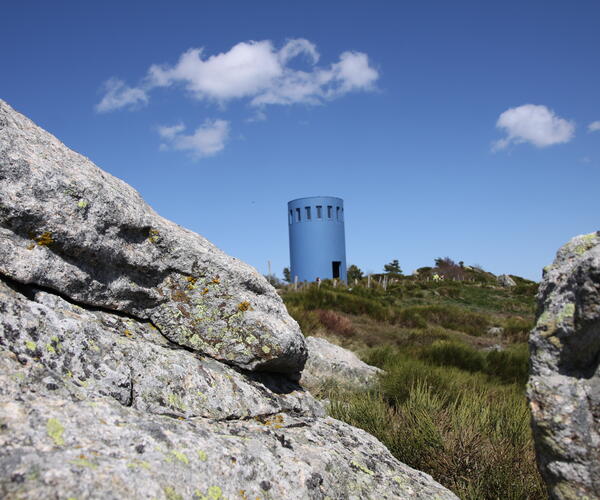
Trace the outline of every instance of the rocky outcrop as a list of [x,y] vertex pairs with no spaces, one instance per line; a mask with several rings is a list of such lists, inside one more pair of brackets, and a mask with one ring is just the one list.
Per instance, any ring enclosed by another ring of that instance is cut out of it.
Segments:
[[557,499],[600,498],[600,240],[600,232],[574,238],[559,250],[553,264],[544,269],[544,276],[538,294],[538,317],[536,325],[530,336],[531,370],[528,388],[528,395],[533,416],[533,427],[539,466],[548,486],[551,497]]
[[0,498],[75,498],[244,499],[457,498],[426,475],[398,462],[381,443],[367,433],[325,416],[322,405],[296,383],[307,353],[304,339],[274,290],[254,269],[224,254],[201,237],[157,216],[128,185],[105,173],[0,101]]
[[307,355],[298,325],[287,315],[284,305],[274,290],[256,270],[238,260],[226,255],[205,239],[157,215],[130,186],[101,170],[83,156],[71,150],[0,100],[0,228],[0,273],[23,283],[31,283],[59,292],[78,303],[118,311],[143,320],[149,320],[173,342],[242,368],[299,373]]
[[307,388],[314,388],[327,381],[333,381],[338,384],[355,388],[367,388],[372,385],[382,370],[376,367],[368,365],[358,358],[353,352],[331,343],[322,338],[314,337],[307,337],[306,342],[308,350],[308,357],[300,383]]
[[504,287],[509,288],[517,286],[516,282],[514,280],[511,276],[504,274],[497,276],[497,280],[498,284]]

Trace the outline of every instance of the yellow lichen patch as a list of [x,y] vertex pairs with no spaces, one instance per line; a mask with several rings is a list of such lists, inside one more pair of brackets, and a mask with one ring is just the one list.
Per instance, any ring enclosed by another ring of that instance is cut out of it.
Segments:
[[271,349],[267,346],[262,346],[262,350],[265,354],[269,354],[271,351]]
[[88,205],[88,201],[81,199],[77,204],[78,207],[82,209],[86,208]]
[[251,304],[247,301],[243,301],[239,303],[237,307],[238,311],[243,312],[247,311],[252,310]]
[[35,237],[35,242],[40,246],[46,246],[50,245],[55,242],[54,241],[50,232],[46,231],[36,238]]
[[56,353],[56,349],[50,344],[47,344],[46,346],[46,350],[51,353]]
[[202,295],[206,295],[209,291],[209,289],[208,288],[204,288],[203,292],[202,290]]
[[204,462],[205,461],[206,461],[208,457],[206,452],[202,450],[198,450],[197,452],[198,456],[199,459]]
[[191,290],[195,289],[196,287],[197,278],[190,276],[186,277],[186,279],[188,283],[187,288]]
[[266,426],[270,426],[276,429],[280,429],[283,428],[284,420],[283,416],[281,414],[277,414],[262,421],[259,417],[255,417],[255,421],[256,420]]
[[160,232],[156,229],[150,229],[148,239],[148,241],[155,244],[159,242],[160,238]]
[[218,275],[217,277],[214,277],[211,282],[213,284],[218,284],[220,283],[220,279]]
[[129,329],[125,329],[127,330],[123,330],[125,331],[123,332],[126,337],[132,337],[133,335],[133,334]]
[[64,443],[63,432],[64,434],[64,428],[58,419],[50,418],[47,422],[46,428],[47,434],[54,442],[58,446],[62,446]]
[[26,341],[25,344],[26,348],[31,351],[35,351],[37,347],[36,343],[32,341]]

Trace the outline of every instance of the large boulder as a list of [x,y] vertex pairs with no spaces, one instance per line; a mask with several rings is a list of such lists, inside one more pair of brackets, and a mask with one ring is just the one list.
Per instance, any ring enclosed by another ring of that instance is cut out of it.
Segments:
[[530,336],[531,368],[528,391],[533,418],[533,427],[539,466],[553,499],[600,498],[600,240],[600,232],[574,238],[559,250],[553,264],[544,269],[544,276],[538,294],[538,320]]
[[513,278],[510,276],[506,274],[502,274],[497,277],[497,280],[498,284],[504,287],[509,288],[516,287],[517,285]]
[[340,385],[354,388],[365,389],[374,384],[382,369],[366,364],[356,356],[353,352],[331,343],[325,339],[316,337],[307,337],[306,342],[308,350],[308,358],[300,382],[304,386],[308,388],[315,388],[327,381],[333,381]]
[[258,498],[323,499],[457,498],[427,475],[398,462],[373,436],[326,416],[321,405],[296,382],[307,354],[304,339],[275,292],[255,270],[219,251],[206,240],[157,216],[129,186],[106,174],[0,101],[0,498],[197,499],[213,500]]
[[122,312],[132,317],[149,321],[173,342],[242,368],[297,373],[302,369],[306,356],[305,344],[297,323],[290,317],[277,293],[255,269],[223,253],[204,238],[161,217],[153,211],[129,185],[101,170],[85,157],[69,149],[57,139],[0,100],[0,273],[20,282],[32,284],[58,292],[78,303]]

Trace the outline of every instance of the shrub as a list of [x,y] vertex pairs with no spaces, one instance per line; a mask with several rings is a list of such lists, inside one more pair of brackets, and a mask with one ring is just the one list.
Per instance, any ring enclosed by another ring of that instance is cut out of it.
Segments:
[[483,372],[486,366],[486,355],[462,343],[447,341],[437,341],[422,350],[421,358],[437,365],[454,366],[461,369],[472,372],[480,371]]
[[445,305],[427,305],[423,306],[415,306],[404,308],[397,314],[396,321],[400,324],[404,326],[416,328],[425,328],[429,324],[433,324],[441,326],[448,329],[460,331],[475,336],[479,336],[485,333],[490,324],[490,318],[483,314],[455,306]]
[[287,308],[288,312],[293,319],[297,321],[304,336],[314,335],[321,328],[321,324],[317,315],[313,311],[309,311],[297,306],[288,305]]
[[469,373],[454,367],[431,365],[428,359],[417,359],[395,349],[381,347],[369,351],[365,359],[380,366],[386,370],[378,389],[366,394],[336,390],[328,393],[331,415],[366,430],[380,439],[399,460],[429,474],[464,499],[541,499],[548,497],[537,469],[529,422],[530,416],[522,388],[514,384],[499,385],[482,373]]
[[354,333],[354,329],[351,321],[340,314],[330,310],[316,310],[315,313],[319,319],[320,323],[329,331],[332,333],[344,336],[352,336]]

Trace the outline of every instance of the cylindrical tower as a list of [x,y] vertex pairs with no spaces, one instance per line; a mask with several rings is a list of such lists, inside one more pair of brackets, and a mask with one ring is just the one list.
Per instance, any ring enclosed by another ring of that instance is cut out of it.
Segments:
[[337,278],[346,281],[346,265],[344,216],[343,199],[335,197],[320,196],[301,198],[288,202],[288,215],[290,250],[290,271],[292,282],[297,275],[298,281],[314,281],[318,278],[323,279]]

